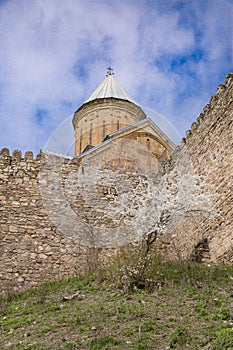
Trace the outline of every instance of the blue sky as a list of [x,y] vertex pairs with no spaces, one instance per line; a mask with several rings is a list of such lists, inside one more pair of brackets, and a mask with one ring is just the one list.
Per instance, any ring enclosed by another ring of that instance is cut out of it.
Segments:
[[[232,70],[233,5],[231,0],[191,0],[187,1],[171,0],[98,1],[84,0],[0,0],[0,148],[7,147],[12,151],[16,149],[31,150],[37,153],[42,149],[58,126],[67,120],[105,77],[106,67],[110,65],[114,68],[115,76],[136,102],[158,112],[176,127],[182,137],[215,91],[219,83],[223,83],[226,74]],[[73,141],[73,133],[65,126],[63,135],[59,134],[61,139],[67,138],[70,146]]]

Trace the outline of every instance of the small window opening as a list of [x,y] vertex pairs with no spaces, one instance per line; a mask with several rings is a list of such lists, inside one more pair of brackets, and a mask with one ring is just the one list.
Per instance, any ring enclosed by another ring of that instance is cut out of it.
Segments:
[[91,146],[92,144],[92,123],[90,126],[90,139],[89,142]]
[[105,121],[103,121],[103,130],[102,135],[103,133],[103,140],[105,138],[106,134],[106,128]]

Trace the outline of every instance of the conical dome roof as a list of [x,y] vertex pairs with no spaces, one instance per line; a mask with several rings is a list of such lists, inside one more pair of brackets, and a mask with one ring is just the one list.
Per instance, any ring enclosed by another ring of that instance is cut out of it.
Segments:
[[113,74],[110,74],[106,76],[106,77],[100,84],[97,88],[91,95],[84,103],[86,103],[92,101],[96,99],[107,98],[111,97],[126,100],[132,102],[136,104],[136,102],[130,97],[126,91],[120,84],[116,79]]

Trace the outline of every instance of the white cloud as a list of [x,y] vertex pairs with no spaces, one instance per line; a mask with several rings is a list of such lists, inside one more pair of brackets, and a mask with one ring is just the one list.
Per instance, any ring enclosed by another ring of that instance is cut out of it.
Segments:
[[[65,1],[25,0],[10,0],[0,5],[0,147],[8,146],[12,149],[16,147],[25,150],[30,148],[38,152],[43,146],[56,126],[70,115],[91,93],[105,76],[105,67],[110,64],[115,68],[116,77],[134,99],[140,103],[152,107],[178,125],[181,133],[188,127],[217,86],[224,77],[231,64],[232,8],[231,2],[227,0],[197,1],[189,3],[178,1],[100,1],[69,0]],[[42,118],[36,117],[38,108],[46,112]],[[201,52],[201,59],[195,60],[191,55]],[[173,61],[177,59],[178,64],[173,68]]]

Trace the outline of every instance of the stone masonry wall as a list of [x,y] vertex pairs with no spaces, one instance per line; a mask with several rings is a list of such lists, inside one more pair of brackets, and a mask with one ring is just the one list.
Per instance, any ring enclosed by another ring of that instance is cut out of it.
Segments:
[[[132,169],[127,172],[121,170],[116,171],[108,167],[99,167],[89,166],[84,162],[80,165],[77,161],[59,155],[42,153],[34,160],[32,152],[26,152],[24,159],[19,151],[15,150],[11,156],[8,149],[1,149],[0,154],[0,269],[1,290],[5,291],[12,288],[21,289],[37,285],[45,281],[72,276],[86,269],[96,268],[99,259],[98,252],[102,252],[101,257],[105,254],[103,248],[114,248],[134,241],[137,231],[134,222],[135,214],[131,214],[130,218],[125,223],[125,216],[122,212],[119,198],[129,191],[146,195],[146,176]],[[140,227],[136,241],[147,231],[144,224],[144,232]],[[131,207],[135,207],[137,203],[131,202],[132,196],[128,200]]]
[[84,252],[77,243],[66,237],[57,231],[56,227],[52,224],[43,205],[41,194],[38,187],[38,175],[41,161],[39,155],[35,161],[32,152],[26,152],[25,157],[23,159],[20,152],[15,150],[11,157],[7,149],[3,149],[0,154],[0,254],[0,277],[2,290],[32,286],[47,280],[65,277],[78,272],[84,263],[85,256]]
[[[173,159],[170,165],[175,171],[177,159],[182,160],[184,154],[188,154],[190,165],[194,174],[203,179],[207,185],[209,198],[212,202],[212,216],[208,220],[204,219],[198,221],[194,220],[190,217],[183,222],[183,227],[175,226],[173,232],[176,237],[173,241],[174,245],[178,250],[182,257],[193,255],[194,260],[220,262],[233,262],[233,226],[232,222],[233,214],[233,74],[229,73],[224,84],[219,85],[216,95],[212,96],[209,103],[204,107],[203,111],[192,125],[191,130],[187,131],[186,136],[178,150],[173,155]],[[171,249],[171,255],[176,252]]]

